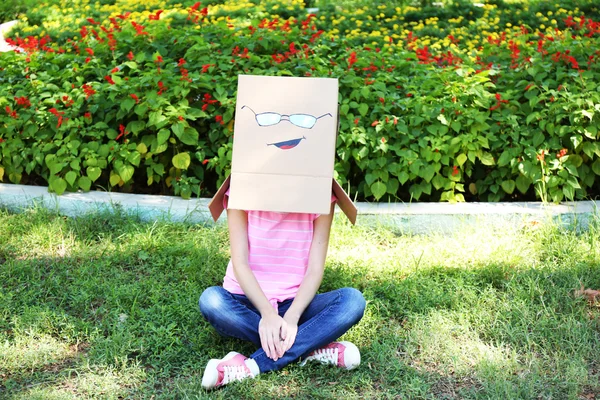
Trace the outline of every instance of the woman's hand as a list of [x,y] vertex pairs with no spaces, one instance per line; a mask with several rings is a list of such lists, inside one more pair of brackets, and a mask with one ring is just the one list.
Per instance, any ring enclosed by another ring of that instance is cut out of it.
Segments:
[[281,338],[283,341],[283,353],[287,352],[293,345],[295,341],[298,329],[297,321],[288,320],[284,315],[283,321],[284,319],[284,324],[282,325],[281,332]]
[[261,341],[262,348],[265,352],[267,356],[275,361],[282,357],[284,353],[287,349],[284,350],[284,343],[281,339],[281,332],[287,328],[287,324],[281,316],[274,312],[262,317],[259,323],[259,334]]

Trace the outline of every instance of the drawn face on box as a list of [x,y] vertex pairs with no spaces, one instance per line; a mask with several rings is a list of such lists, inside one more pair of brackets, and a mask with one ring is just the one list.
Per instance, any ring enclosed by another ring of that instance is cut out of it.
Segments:
[[238,172],[254,174],[273,174],[295,176],[332,177],[334,161],[337,121],[338,83],[336,79],[257,76],[239,75],[238,80],[238,92],[235,117],[232,173]]

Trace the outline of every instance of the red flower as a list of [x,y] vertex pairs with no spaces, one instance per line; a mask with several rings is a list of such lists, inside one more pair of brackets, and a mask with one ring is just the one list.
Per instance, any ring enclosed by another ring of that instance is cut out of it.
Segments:
[[182,116],[178,116],[178,119],[181,121],[185,120],[184,119],[184,117]]
[[91,113],[89,112],[87,112],[84,114],[84,118],[92,119],[91,118]]
[[358,125],[360,118],[355,118],[354,123],[356,125]]
[[90,56],[94,56],[94,53],[93,49],[89,48],[85,48],[85,50]]
[[86,64],[90,62],[91,60],[90,56],[89,58],[88,56],[85,60],[85,62]]
[[104,77],[105,80],[112,85],[116,84],[115,83],[113,79],[111,78],[113,77],[111,77],[107,75],[107,76]]
[[202,73],[203,73],[207,72],[210,67],[215,65],[211,64],[206,64],[202,66]]
[[159,81],[158,84],[159,88],[158,95],[160,95],[166,91],[167,89],[167,87],[161,82],[163,81]]
[[153,16],[152,13],[149,17],[149,20],[159,20],[160,18],[160,14],[164,11],[162,10],[157,10],[155,14]]
[[7,114],[13,118],[17,119],[18,117],[18,115],[15,110],[10,110],[12,109],[8,106],[6,106],[5,109]]
[[201,4],[201,2],[196,2],[192,7],[191,5],[191,9],[195,11],[198,9]]
[[459,170],[457,166],[453,166],[452,175],[453,176],[455,176],[459,174]]
[[407,93],[406,95],[407,97],[411,97],[414,95],[411,93]]
[[357,59],[357,57],[356,52],[352,52],[349,57],[348,60],[348,68],[349,70],[352,66],[352,65],[356,63]]
[[379,124],[379,122],[380,121],[376,120],[370,125],[373,127]]
[[92,87],[86,84],[85,83],[82,87],[83,90],[86,95],[86,100],[91,96],[95,94],[96,92]]
[[62,124],[64,112],[58,112],[56,108],[52,108],[49,110],[47,110],[58,118],[57,127],[59,129]]
[[115,73],[119,72],[119,68],[117,67],[116,67],[112,69],[111,72],[111,73]]
[[127,57],[130,61],[133,60],[134,56],[135,55],[131,52],[133,51],[130,51],[127,56]]
[[97,25],[100,23],[96,22],[93,18],[87,18],[86,20],[93,25]]
[[21,105],[27,108],[31,107],[31,104],[28,98],[24,96],[20,97],[14,97],[14,99],[17,103],[17,105]]
[[385,99],[382,97],[380,97],[379,100],[382,104],[385,104]]
[[135,94],[130,94],[130,97],[134,99],[137,105],[139,103],[139,99],[137,95]]
[[398,119],[397,117],[394,117],[393,124],[396,125],[397,125]]
[[524,90],[527,91],[535,84],[531,83],[527,85]]
[[381,143],[384,144],[386,143],[386,140],[383,136],[381,139]]
[[163,59],[161,55],[158,55],[155,61],[157,63],[162,63],[163,61]]
[[223,117],[221,115],[217,115],[215,118],[216,122],[220,123],[221,125],[225,124],[223,122]]
[[536,157],[539,161],[543,162],[545,157],[545,150],[542,150],[539,155],[536,156]]
[[141,25],[136,23],[135,21],[131,21],[132,26],[133,26],[136,31],[136,36],[145,35],[149,35],[147,31],[146,33],[144,30],[144,26]]
[[115,139],[117,141],[122,137],[128,134],[129,132],[125,130],[125,126],[121,124],[120,125],[119,127],[120,133]]
[[202,162],[203,165],[206,165],[209,161],[209,159],[204,159]]
[[181,58],[180,59],[178,63],[178,67],[180,67],[184,65],[185,63],[186,65],[186,63],[185,59]]

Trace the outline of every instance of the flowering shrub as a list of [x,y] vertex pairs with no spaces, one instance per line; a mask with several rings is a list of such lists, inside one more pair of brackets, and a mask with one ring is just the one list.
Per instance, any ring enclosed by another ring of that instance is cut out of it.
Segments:
[[[338,136],[336,178],[362,199],[441,201],[537,199],[553,201],[599,195],[600,151],[598,127],[600,102],[597,86],[600,81],[600,22],[558,8],[547,28],[519,25],[490,31],[502,11],[490,4],[478,11],[483,17],[475,23],[458,16],[438,24],[436,20],[401,22],[413,9],[375,8],[354,10],[355,18],[345,11],[306,16],[298,1],[265,3],[259,6],[234,1],[208,7],[192,1],[181,7],[170,2],[148,0],[127,10],[124,1],[92,10],[76,25],[64,25],[63,34],[48,34],[50,26],[27,38],[28,26],[23,24],[10,39],[24,51],[0,54],[0,180],[30,184],[47,183],[53,192],[99,189],[175,194],[184,197],[211,195],[230,170],[237,75],[241,73],[340,78],[340,131]],[[421,36],[439,24],[444,37]],[[246,18],[250,8],[255,19]],[[73,4],[91,4],[84,0]]]

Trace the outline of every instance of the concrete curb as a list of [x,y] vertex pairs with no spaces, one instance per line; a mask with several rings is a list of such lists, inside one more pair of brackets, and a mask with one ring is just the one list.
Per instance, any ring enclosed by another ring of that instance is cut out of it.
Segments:
[[[558,205],[536,202],[494,203],[418,203],[408,204],[358,203],[358,225],[384,226],[399,232],[416,234],[437,232],[442,233],[450,233],[465,225],[481,223],[494,227],[515,226],[533,226],[550,221],[557,221],[566,226],[587,229],[591,222],[600,222],[600,202],[588,201],[563,203]],[[210,200],[204,198],[187,200],[173,196],[145,195],[105,192],[67,193],[60,196],[48,192],[48,187],[6,184],[0,184],[0,205],[17,212],[28,208],[40,206],[71,217],[101,211],[110,211],[121,210],[134,215],[145,221],[164,220],[175,222],[212,224],[212,218],[207,207]],[[227,221],[224,213],[217,223]]]
[[0,52],[6,52],[14,50],[18,48],[19,47],[9,45],[4,39],[4,33],[8,32],[14,25],[18,23],[17,19],[12,21],[0,24]]

